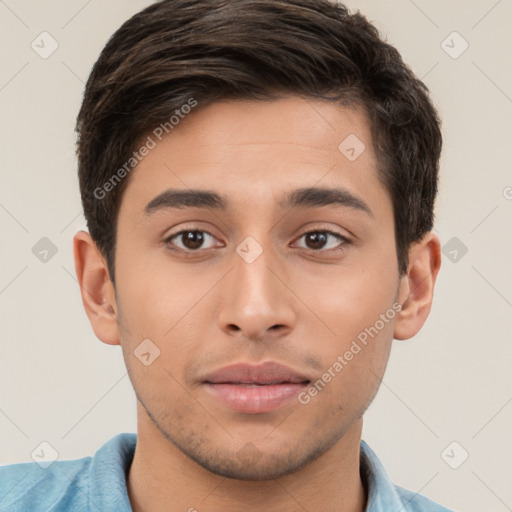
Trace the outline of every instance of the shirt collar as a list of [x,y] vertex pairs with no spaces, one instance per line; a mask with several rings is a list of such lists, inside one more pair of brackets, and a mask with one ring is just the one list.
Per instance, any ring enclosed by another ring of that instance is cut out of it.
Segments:
[[380,461],[377,456],[365,441],[361,439],[360,448],[360,473],[367,492],[367,505],[366,512],[376,512],[397,511],[403,509],[403,503],[397,491],[395,486],[390,479],[383,465]]
[[134,456],[137,437],[136,433],[121,433],[112,438],[96,452],[89,469],[89,490],[90,510],[96,512],[115,510],[117,512],[132,512],[127,489],[127,476]]

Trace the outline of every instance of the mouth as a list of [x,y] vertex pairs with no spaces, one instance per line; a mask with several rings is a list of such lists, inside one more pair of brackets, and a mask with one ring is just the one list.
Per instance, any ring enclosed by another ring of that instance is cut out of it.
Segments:
[[272,384],[244,383],[215,383],[205,382],[207,392],[224,406],[232,410],[249,414],[266,413],[282,408],[307,387],[309,381],[298,383],[283,382]]
[[300,393],[311,381],[307,376],[279,363],[273,362],[267,362],[256,366],[247,364],[236,364],[221,369],[206,377],[203,382],[205,389],[218,403],[235,411],[253,414],[271,412],[284,406]]
[[286,381],[279,381],[266,383],[254,382],[214,382],[216,383],[206,381],[207,383],[212,384],[226,384],[238,386],[249,387],[273,386],[279,385],[290,384],[301,384],[308,383],[311,381],[307,380],[307,381],[294,382]]

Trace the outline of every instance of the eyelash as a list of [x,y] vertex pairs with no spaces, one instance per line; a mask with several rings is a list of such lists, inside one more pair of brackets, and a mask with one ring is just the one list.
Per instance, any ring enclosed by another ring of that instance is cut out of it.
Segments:
[[[342,235],[333,231],[325,229],[318,229],[305,232],[296,239],[299,240],[307,235],[322,233],[332,236],[342,242],[343,242],[340,246],[334,249],[325,250],[321,249],[317,250],[311,249],[305,249],[311,253],[327,253],[336,254],[342,251],[346,250],[346,245],[352,244],[350,240]],[[165,239],[165,244],[170,245],[174,239],[185,233],[196,232],[205,233],[213,238],[216,238],[207,231],[193,228],[191,229],[184,229],[171,235]],[[170,250],[183,253],[188,257],[200,252],[205,251],[205,249],[200,249],[194,250],[169,247]]]

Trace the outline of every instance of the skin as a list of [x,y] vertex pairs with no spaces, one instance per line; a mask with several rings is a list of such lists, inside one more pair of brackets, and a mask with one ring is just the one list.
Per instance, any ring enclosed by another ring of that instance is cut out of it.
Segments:
[[[387,363],[393,338],[408,339],[420,330],[430,311],[434,287],[440,264],[440,243],[432,232],[410,248],[408,273],[399,277],[391,198],[377,175],[377,164],[368,121],[360,110],[292,96],[274,101],[224,101],[194,110],[147,155],[130,176],[119,210],[114,289],[104,259],[88,233],[81,230],[74,238],[75,263],[85,309],[97,338],[108,344],[120,345],[137,398],[138,441],[127,484],[133,511],[297,511],[302,510],[363,512],[367,499],[358,471],[363,414],[376,394]],[[270,413],[248,414],[233,411],[211,397],[201,383],[206,374],[235,362],[279,361],[317,381],[360,334],[396,303],[406,305],[306,406],[295,400]],[[277,201],[291,189],[310,186],[343,187],[366,203],[373,215],[345,206],[281,209]],[[161,209],[148,216],[143,209],[153,198],[168,188],[213,190],[226,196],[230,205],[225,212],[199,208]],[[367,148],[355,161],[349,161],[337,148],[349,134],[356,134]],[[132,354],[143,339],[150,339],[160,349],[160,356],[146,367]],[[249,265],[235,250],[250,235],[262,246],[263,253]],[[183,229],[206,231],[203,244],[192,245],[181,236],[168,243],[165,239]],[[329,230],[347,238],[348,244],[329,237],[316,245],[303,234]]]

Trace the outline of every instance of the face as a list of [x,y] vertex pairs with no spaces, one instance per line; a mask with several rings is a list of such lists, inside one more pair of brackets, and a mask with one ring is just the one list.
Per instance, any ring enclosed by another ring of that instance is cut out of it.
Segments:
[[[389,194],[380,181],[368,121],[361,112],[325,102],[290,97],[274,101],[225,101],[194,110],[151,150],[132,173],[119,210],[116,255],[116,304],[123,354],[139,403],[139,429],[156,429],[182,452],[213,473],[240,479],[257,480],[287,475],[333,450],[360,424],[362,415],[374,397],[389,357],[399,284],[392,204]],[[243,371],[214,379],[220,369],[239,363],[254,367],[271,362],[287,366],[300,382],[253,384],[241,381],[252,374]],[[190,192],[187,199],[170,192]],[[195,195],[198,190],[219,196]]]

